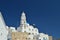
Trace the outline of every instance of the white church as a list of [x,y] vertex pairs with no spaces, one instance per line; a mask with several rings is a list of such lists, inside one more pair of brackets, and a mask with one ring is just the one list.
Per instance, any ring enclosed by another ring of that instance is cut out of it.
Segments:
[[27,37],[31,39],[32,40],[35,36],[37,39],[35,40],[49,40],[49,35],[48,34],[40,33],[39,32],[38,28],[34,28],[34,26],[29,24],[28,22],[27,24],[26,17],[26,16],[24,12],[22,12],[21,18],[20,25],[17,29],[16,31],[15,27],[8,27],[5,23],[1,13],[0,11],[0,40],[11,40],[11,32],[26,32],[30,35]]

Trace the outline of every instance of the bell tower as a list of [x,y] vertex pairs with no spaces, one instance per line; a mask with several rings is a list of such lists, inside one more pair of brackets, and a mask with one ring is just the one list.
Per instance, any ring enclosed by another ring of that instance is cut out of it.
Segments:
[[20,25],[23,26],[26,24],[26,17],[24,12],[23,10],[21,17]]
[[26,28],[26,16],[23,10],[21,17],[20,24],[20,26],[16,29],[20,32],[24,32],[24,28]]

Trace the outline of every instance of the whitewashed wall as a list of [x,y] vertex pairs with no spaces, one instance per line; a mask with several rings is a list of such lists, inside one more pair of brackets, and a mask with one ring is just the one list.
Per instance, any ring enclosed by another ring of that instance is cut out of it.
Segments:
[[5,23],[2,16],[1,11],[0,13],[0,40],[7,40],[8,30],[6,27]]

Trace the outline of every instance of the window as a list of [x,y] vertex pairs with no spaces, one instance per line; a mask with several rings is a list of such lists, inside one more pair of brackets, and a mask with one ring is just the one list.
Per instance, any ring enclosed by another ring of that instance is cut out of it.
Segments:
[[1,34],[2,36],[2,33]]
[[29,35],[31,34],[30,32]]
[[43,40],[47,40],[47,38],[43,37]]
[[24,32],[26,32],[25,30]]
[[11,38],[8,38],[8,40],[11,40]]
[[25,39],[27,40],[27,38]]
[[35,39],[34,36],[33,39]]
[[40,38],[39,40],[41,40]]
[[8,40],[10,40],[9,38]]

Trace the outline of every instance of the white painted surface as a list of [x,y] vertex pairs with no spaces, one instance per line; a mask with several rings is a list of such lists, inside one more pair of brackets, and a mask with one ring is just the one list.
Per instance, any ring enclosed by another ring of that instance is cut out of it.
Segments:
[[0,40],[7,40],[8,30],[6,27],[5,23],[2,16],[1,11],[0,13]]
[[39,35],[39,39],[44,40],[49,40],[49,36],[47,34],[41,33]]

